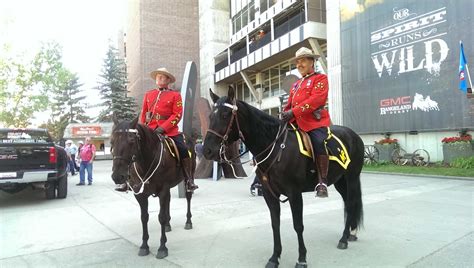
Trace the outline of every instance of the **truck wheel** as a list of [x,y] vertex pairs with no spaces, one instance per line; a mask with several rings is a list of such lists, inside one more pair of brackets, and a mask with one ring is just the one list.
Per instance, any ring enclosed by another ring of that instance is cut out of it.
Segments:
[[62,198],[60,199],[66,198],[67,194],[67,187],[68,177],[67,172],[66,174],[58,179],[57,184],[57,198]]
[[45,183],[45,193],[46,199],[54,199],[56,196],[56,183],[54,181],[50,181]]

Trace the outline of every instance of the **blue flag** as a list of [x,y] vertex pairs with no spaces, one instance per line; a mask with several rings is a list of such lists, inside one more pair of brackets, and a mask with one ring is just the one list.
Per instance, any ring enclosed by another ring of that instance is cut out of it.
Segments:
[[459,71],[458,76],[459,74],[459,89],[465,93],[467,94],[467,77],[466,66],[467,62],[464,54],[463,45],[461,41],[460,43],[460,56]]

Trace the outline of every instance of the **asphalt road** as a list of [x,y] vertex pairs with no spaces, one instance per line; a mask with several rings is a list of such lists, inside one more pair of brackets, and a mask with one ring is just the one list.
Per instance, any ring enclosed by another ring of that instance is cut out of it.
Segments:
[[[151,254],[144,257],[137,256],[142,234],[138,206],[133,195],[116,192],[110,176],[111,161],[96,161],[94,169],[94,182],[92,186],[75,186],[79,176],[69,177],[69,196],[62,200],[45,200],[43,191],[28,189],[13,195],[0,192],[0,267],[76,267],[80,266],[105,267],[264,267],[272,252],[273,245],[269,214],[262,197],[251,197],[248,190],[253,177],[245,179],[223,179],[217,182],[205,179],[196,180],[200,187],[193,199],[193,230],[184,230],[186,201],[177,197],[177,189],[173,189],[171,205],[171,223],[173,230],[168,236],[169,257],[161,261],[154,257],[159,244],[158,199],[150,200],[150,240]],[[309,267],[473,267],[474,237],[474,181],[443,179],[436,178],[367,174],[362,175],[364,210],[364,227],[358,234],[360,240],[350,243],[347,251],[335,248],[343,230],[343,219],[342,200],[332,186],[327,199],[315,199],[311,193],[304,195],[304,209],[305,237]],[[289,205],[285,203],[282,207],[282,222],[281,226],[283,250],[279,267],[293,267],[297,259],[297,239],[293,229]]]

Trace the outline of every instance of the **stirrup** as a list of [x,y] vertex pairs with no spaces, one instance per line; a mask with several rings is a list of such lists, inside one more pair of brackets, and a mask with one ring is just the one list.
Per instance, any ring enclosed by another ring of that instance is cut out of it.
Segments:
[[325,183],[318,183],[315,188],[316,196],[317,197],[325,198],[328,197],[328,193],[327,186]]

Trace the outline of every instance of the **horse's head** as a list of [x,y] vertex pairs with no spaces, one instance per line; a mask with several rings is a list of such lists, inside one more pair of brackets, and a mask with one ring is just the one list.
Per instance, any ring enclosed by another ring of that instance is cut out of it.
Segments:
[[229,86],[228,96],[220,97],[215,94],[210,90],[211,97],[214,103],[210,118],[209,129],[205,137],[203,149],[203,154],[207,159],[219,161],[223,152],[221,151],[228,145],[239,139],[240,134],[239,133],[239,125],[237,117],[237,102],[235,98],[235,93],[233,88]]
[[113,156],[112,177],[113,181],[117,184],[121,184],[125,183],[129,176],[129,168],[139,155],[139,141],[140,137],[137,129],[138,117],[131,121],[126,121],[118,122],[114,114],[114,125],[111,138],[111,151]]

